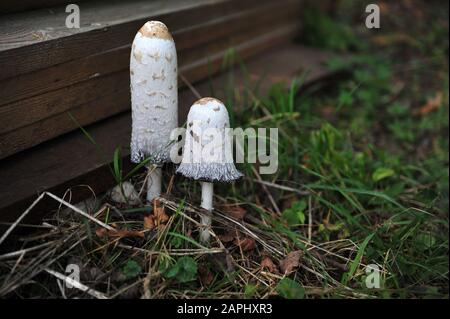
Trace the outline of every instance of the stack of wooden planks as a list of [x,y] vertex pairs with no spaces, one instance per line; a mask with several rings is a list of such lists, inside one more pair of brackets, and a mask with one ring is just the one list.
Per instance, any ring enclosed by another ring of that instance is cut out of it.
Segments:
[[177,46],[180,72],[188,81],[195,82],[206,78],[219,70],[224,57],[233,48],[240,57],[246,58],[284,42],[293,36],[300,26],[301,0],[172,0],[140,1],[84,2],[80,4],[81,29],[68,29],[65,25],[66,12],[60,7],[50,11],[46,9],[5,15],[0,18],[0,159],[66,133],[78,127],[66,112],[71,113],[81,125],[87,125],[127,110],[129,106],[129,63],[130,45],[136,32],[147,20],[154,19],[164,21],[172,32]]

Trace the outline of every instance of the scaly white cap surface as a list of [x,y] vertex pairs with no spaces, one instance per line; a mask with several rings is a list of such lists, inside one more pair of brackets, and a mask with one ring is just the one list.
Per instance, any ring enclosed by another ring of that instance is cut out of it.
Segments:
[[235,167],[233,160],[232,142],[230,132],[226,129],[230,127],[228,111],[222,102],[214,98],[202,98],[192,105],[188,114],[187,123],[187,128],[183,152],[182,161],[176,172],[193,179],[212,182],[217,181],[222,181],[229,182],[239,178],[243,175]]
[[150,155],[153,163],[159,164],[170,161],[170,132],[178,126],[177,58],[175,44],[169,31],[163,23],[158,21],[149,21],[139,30],[133,41],[130,59],[130,78],[132,113],[131,161],[137,163]]

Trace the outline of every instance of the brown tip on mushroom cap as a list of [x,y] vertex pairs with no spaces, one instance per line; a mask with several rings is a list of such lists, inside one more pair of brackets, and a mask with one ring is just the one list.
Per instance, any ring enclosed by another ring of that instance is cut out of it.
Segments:
[[202,98],[195,102],[195,104],[205,105],[206,104],[210,102],[216,102],[222,104],[224,104],[221,101],[215,98],[209,97],[205,97],[203,98]]
[[143,37],[156,38],[169,40],[173,40],[172,36],[169,31],[165,24],[159,21],[148,21],[143,25],[139,31],[139,32]]

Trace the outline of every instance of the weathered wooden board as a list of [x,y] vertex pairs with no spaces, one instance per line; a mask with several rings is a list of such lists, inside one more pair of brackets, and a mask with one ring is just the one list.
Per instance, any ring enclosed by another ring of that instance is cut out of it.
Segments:
[[172,32],[236,12],[242,11],[271,1],[268,0],[174,0],[170,1],[160,0],[151,1],[140,0],[111,2],[106,5],[102,2],[91,2],[79,4],[83,15],[81,29],[68,29],[65,25],[66,14],[63,8],[50,11],[45,9],[2,16],[0,20],[0,64],[2,68],[0,79],[7,78],[49,67],[58,64],[126,45],[130,43],[138,29],[149,19],[155,19],[164,21]]
[[73,108],[83,104],[89,103],[101,97],[113,94],[115,91],[129,87],[129,73],[126,69],[120,71],[111,73],[101,77],[94,77],[90,80],[81,82],[52,91],[47,93],[34,96],[33,97],[9,104],[0,108],[0,136],[15,130],[67,111]]
[[[283,1],[282,3],[270,4],[240,12],[201,24],[174,32],[179,58],[180,65],[192,62],[209,54],[214,53],[213,48],[228,45],[233,36],[241,35],[245,36],[251,32],[255,35],[276,27],[281,23],[295,20],[299,23],[300,6],[298,1]],[[5,105],[67,86],[96,77],[119,71],[128,68],[129,60],[130,45],[133,38],[129,38],[127,45],[65,63],[0,81],[0,94],[2,98],[0,102],[0,108]],[[212,42],[214,47],[210,45]]]
[[[123,146],[125,169],[130,167],[126,150],[129,144],[131,120],[128,111],[86,128],[101,147],[104,153],[99,154],[97,150],[80,131],[75,131],[43,144],[38,148],[32,148],[3,160],[0,163],[0,219],[4,221],[14,220],[37,196],[38,192],[46,190],[53,192],[60,196],[70,187],[73,187],[72,202],[76,202],[90,195],[86,187],[74,187],[78,185],[89,185],[97,194],[114,185],[114,181],[108,167],[112,160],[115,147]],[[288,82],[295,76],[309,70],[306,83],[329,77],[332,73],[323,67],[322,63],[329,58],[328,54],[312,49],[290,44],[269,50],[255,58],[247,64],[247,70],[251,77],[255,79],[263,78],[262,87],[266,88],[275,82],[284,81]],[[209,95],[210,85],[214,86],[216,94],[220,98],[223,93],[220,89],[226,86],[228,75],[222,74],[211,81],[195,86],[202,96]],[[183,89],[180,93],[180,122],[183,122],[189,107],[197,98],[189,89]],[[51,201],[44,201],[34,209],[30,217],[35,220],[51,209],[56,207],[56,202]],[[243,75],[237,68],[234,72],[237,86],[243,85]]]
[[[32,111],[24,117],[37,119],[43,113],[46,117],[21,128],[12,130],[0,136],[0,159],[77,128],[75,124],[70,120],[65,112],[61,113],[60,109],[71,111],[81,125],[86,125],[128,109],[129,105],[129,97],[128,70],[124,71],[116,72],[113,76],[116,80],[110,88],[111,82],[108,78],[102,86],[93,89],[105,89],[106,95],[101,91],[97,91],[98,97],[83,92],[83,86],[88,87],[91,81],[84,82],[80,87],[75,86],[67,92],[63,89],[55,93],[50,91],[49,99],[42,100],[44,96],[38,96],[30,99],[32,103],[24,103],[13,108],[9,108],[2,118],[1,122],[5,121],[6,128],[14,125],[6,123],[16,123],[14,116],[22,118],[27,106],[37,102],[43,112],[37,114]],[[242,58],[246,58],[273,46],[284,42],[293,37],[299,27],[298,22],[276,28],[269,27],[270,32],[263,32],[258,37],[256,32],[243,33],[232,38],[213,49],[206,48],[189,64],[180,67],[180,73],[191,82],[195,82],[219,71],[224,57],[230,47],[235,43],[236,54]],[[77,100],[77,95],[82,93],[83,97]],[[78,104],[83,100],[88,101],[84,104]],[[68,96],[59,95],[64,92]],[[200,58],[204,52],[205,58]],[[54,111],[54,116],[48,116]],[[0,107],[0,116],[3,109]],[[72,107],[68,104],[72,101]],[[212,55],[207,53],[212,51]]]
[[[0,137],[0,148],[3,154],[8,154],[3,152],[10,150],[23,150],[60,135],[68,132],[77,128],[77,124],[72,120],[68,113],[64,112],[35,123],[18,130],[13,131],[5,135]],[[87,125],[96,122],[123,111],[129,108],[129,90],[127,86],[123,86],[111,94],[100,97],[92,101],[82,105],[70,111],[70,114],[82,125]],[[99,106],[108,106],[107,108]]]
[[[234,47],[237,57],[244,59],[265,51],[290,41],[298,32],[300,27],[298,23],[293,23],[281,27],[271,31],[271,32],[255,38]],[[214,74],[220,71],[225,54],[230,52],[226,50],[221,52],[207,56],[200,60],[194,62],[183,67],[180,71],[190,82],[196,82],[204,79],[207,74]]]
[[[18,12],[28,10],[47,8],[56,6],[67,5],[75,2],[73,0],[19,0],[21,1],[13,0],[2,0],[0,3],[0,14],[7,13]],[[77,0],[76,2],[79,3],[88,1],[90,0]]]

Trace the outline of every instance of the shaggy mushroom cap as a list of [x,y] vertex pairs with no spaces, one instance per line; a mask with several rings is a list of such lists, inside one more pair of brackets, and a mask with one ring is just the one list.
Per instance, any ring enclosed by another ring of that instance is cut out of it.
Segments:
[[170,134],[178,125],[178,101],[177,78],[177,58],[175,44],[169,31],[163,23],[158,21],[149,21],[138,31],[133,41],[130,59],[130,81],[132,112],[131,161],[137,163],[148,157],[152,157],[151,163],[160,164],[170,161],[170,149],[171,143]]
[[229,116],[226,108],[222,102],[214,98],[203,98],[194,103],[190,109],[187,120],[187,128],[182,160],[177,172],[189,178],[197,180],[212,182],[216,181],[225,182],[230,182],[242,177],[242,174],[237,170],[233,161],[232,141],[229,129]]

